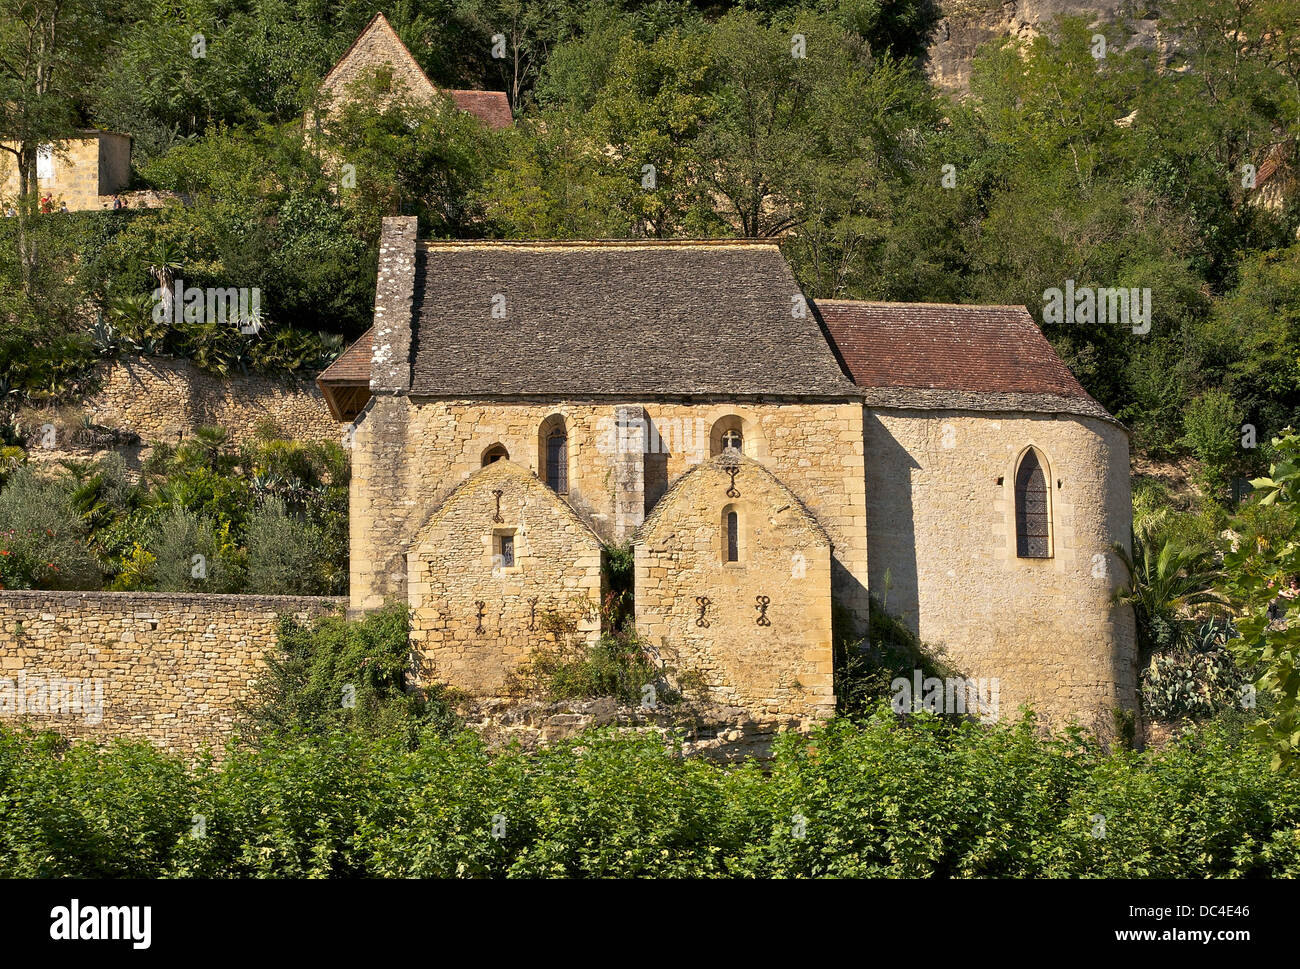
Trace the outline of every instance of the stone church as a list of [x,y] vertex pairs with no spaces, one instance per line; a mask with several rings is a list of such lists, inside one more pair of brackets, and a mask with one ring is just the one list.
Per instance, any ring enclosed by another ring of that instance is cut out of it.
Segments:
[[1128,543],[1131,518],[1127,432],[1074,379],[1023,307],[879,303],[806,299],[776,243],[756,240],[547,242],[420,241],[414,217],[384,220],[373,327],[318,379],[334,417],[345,423],[352,453],[350,601],[354,614],[403,599],[412,609],[412,643],[432,677],[479,696],[500,696],[512,671],[553,635],[547,617],[560,616],[582,637],[598,637],[603,558],[611,544],[632,544],[636,628],[665,665],[707,684],[711,697],[766,719],[808,719],[833,713],[832,603],[865,635],[871,595],[967,677],[997,679],[1004,718],[1028,702],[1049,722],[1108,723],[1111,710],[1136,708],[1133,616],[1111,598],[1126,576],[1112,547]]

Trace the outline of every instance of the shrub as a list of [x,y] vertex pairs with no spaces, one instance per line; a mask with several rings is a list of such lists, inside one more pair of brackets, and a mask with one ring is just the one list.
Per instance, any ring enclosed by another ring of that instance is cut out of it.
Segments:
[[1242,452],[1239,446],[1244,415],[1234,399],[1225,391],[1212,388],[1188,404],[1183,416],[1185,432],[1184,442],[1201,463],[1199,481],[1206,493],[1219,502],[1226,502],[1229,496],[1233,474],[1242,466]]
[[541,697],[553,701],[614,697],[623,703],[640,704],[645,686],[654,686],[657,701],[676,703],[681,694],[669,684],[668,675],[675,672],[662,666],[632,629],[604,633],[594,642],[588,642],[577,633],[577,621],[551,612],[542,618],[543,628],[555,638],[552,643],[533,650],[526,662],[510,674],[507,686],[513,693]]
[[248,563],[248,586],[262,594],[315,595],[327,591],[319,570],[320,535],[314,527],[288,514],[283,499],[272,497],[250,515],[246,529],[246,539]]
[[0,729],[0,876],[401,877],[1294,877],[1300,873],[1300,778],[1269,771],[1269,751],[1223,720],[1205,722],[1156,751],[1107,753],[1080,730],[1045,736],[1031,717],[1012,725],[955,724],[923,713],[900,720],[883,707],[861,722],[838,719],[807,734],[783,733],[768,764],[728,767],[689,757],[657,735],[598,729],[530,755],[516,748],[492,751],[474,734],[422,730],[415,745],[398,736],[375,736],[337,720],[321,734],[270,732],[255,746],[232,745],[220,765],[202,759],[193,769],[142,744],[67,745],[53,737]]
[[237,592],[243,585],[243,567],[237,550],[229,538],[229,524],[218,527],[180,505],[173,505],[153,526],[147,548],[154,558],[153,571],[158,591],[173,592],[196,591],[216,593]]
[[86,543],[89,530],[84,520],[72,507],[74,483],[66,477],[46,478],[28,465],[12,474],[0,491],[0,587],[14,589],[76,589],[97,587],[102,577],[97,563]]
[[414,744],[421,729],[450,729],[456,724],[448,705],[449,695],[440,685],[422,689],[408,682],[411,657],[408,641],[409,618],[406,605],[392,604],[355,622],[328,616],[306,624],[283,616],[278,627],[278,649],[265,657],[266,673],[256,682],[254,697],[241,706],[246,735],[260,737],[294,731],[324,732],[335,727],[354,727],[367,734],[395,736]]

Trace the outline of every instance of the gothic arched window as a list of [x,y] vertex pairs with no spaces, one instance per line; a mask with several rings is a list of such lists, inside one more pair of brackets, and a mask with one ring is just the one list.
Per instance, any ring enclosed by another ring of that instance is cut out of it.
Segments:
[[1024,455],[1017,470],[1014,483],[1017,556],[1023,558],[1051,558],[1049,492],[1046,472],[1036,450],[1031,447]]
[[563,417],[555,414],[544,422],[539,436],[540,440],[539,457],[544,482],[559,494],[568,494],[568,437]]

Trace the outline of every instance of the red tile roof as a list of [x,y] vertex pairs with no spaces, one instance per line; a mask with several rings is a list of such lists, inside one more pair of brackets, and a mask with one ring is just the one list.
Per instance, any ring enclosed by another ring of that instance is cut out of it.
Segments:
[[344,351],[332,364],[318,375],[318,382],[341,384],[363,384],[368,387],[371,374],[372,340],[373,329],[369,329]]
[[1024,306],[994,306],[819,300],[815,303],[853,381],[861,387],[882,392],[868,395],[885,402],[891,399],[886,390],[930,391],[961,395],[1016,395],[1007,404],[1028,403],[1028,395],[1044,399],[1028,409],[1042,410],[1047,398],[1067,400],[1066,409],[1109,417],[1087,393],[1058,356]]
[[509,127],[513,124],[513,117],[507,95],[502,91],[464,90],[451,90],[446,93],[451,95],[459,109],[475,116],[485,123],[491,130],[498,130]]

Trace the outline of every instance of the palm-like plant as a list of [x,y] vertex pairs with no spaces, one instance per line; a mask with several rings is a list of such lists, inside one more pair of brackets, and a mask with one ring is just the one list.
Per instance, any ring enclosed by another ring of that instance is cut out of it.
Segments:
[[172,307],[166,296],[170,292],[176,274],[182,267],[178,250],[165,240],[158,240],[150,259],[149,272],[163,297],[165,319],[171,322]]
[[1146,657],[1155,649],[1176,646],[1184,641],[1198,611],[1226,612],[1227,601],[1218,589],[1222,577],[1210,551],[1182,545],[1171,539],[1157,540],[1151,536],[1134,532],[1131,553],[1122,544],[1115,544],[1114,550],[1129,572],[1129,584],[1116,590],[1114,600],[1133,607],[1137,621],[1138,643],[1141,656]]

